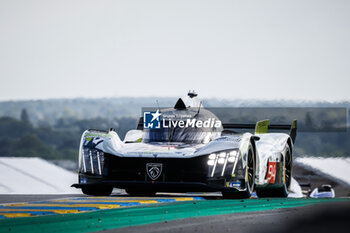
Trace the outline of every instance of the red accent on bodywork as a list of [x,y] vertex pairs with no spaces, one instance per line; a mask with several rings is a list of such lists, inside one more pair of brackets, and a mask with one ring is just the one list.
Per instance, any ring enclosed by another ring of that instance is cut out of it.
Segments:
[[166,147],[169,149],[167,150],[175,149],[178,147],[175,145],[170,145],[172,146],[166,145],[160,145],[160,147]]
[[269,179],[269,183],[275,183],[276,178],[276,174],[277,162],[269,162],[268,165],[268,170],[266,179]]

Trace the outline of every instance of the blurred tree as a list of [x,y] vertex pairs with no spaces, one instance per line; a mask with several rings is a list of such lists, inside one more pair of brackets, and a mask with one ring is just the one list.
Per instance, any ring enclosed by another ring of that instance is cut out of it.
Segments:
[[22,109],[20,117],[21,121],[25,123],[30,123],[29,115],[28,114],[26,109],[24,109],[26,108]]
[[304,130],[308,131],[312,131],[316,129],[312,118],[310,113],[308,111],[305,117],[305,123],[304,128],[305,126]]
[[13,138],[18,138],[22,136],[27,133],[33,133],[34,130],[31,124],[26,123],[17,119],[9,117],[1,117],[0,120],[0,138],[6,138],[4,137]]

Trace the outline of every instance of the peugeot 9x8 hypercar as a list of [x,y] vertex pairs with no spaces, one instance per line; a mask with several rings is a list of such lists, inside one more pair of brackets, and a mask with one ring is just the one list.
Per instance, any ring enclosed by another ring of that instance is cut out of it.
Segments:
[[[123,141],[119,137],[117,132],[112,129],[108,131],[88,129],[82,134],[79,153],[79,183],[71,185],[77,188],[81,188],[83,193],[90,195],[110,195],[114,187],[124,189],[131,195],[153,195],[157,192],[222,192],[224,197],[235,198],[249,198],[255,189],[258,197],[287,197],[292,177],[293,146],[296,135],[297,122],[293,121],[292,125],[277,125],[269,124],[269,120],[263,120],[253,124],[223,124],[217,116],[210,111],[202,107],[201,102],[197,100],[197,93],[191,92],[184,98],[180,98],[173,108],[156,109],[152,111],[144,111],[135,130],[128,131]],[[278,132],[278,130],[290,131],[288,133]]]

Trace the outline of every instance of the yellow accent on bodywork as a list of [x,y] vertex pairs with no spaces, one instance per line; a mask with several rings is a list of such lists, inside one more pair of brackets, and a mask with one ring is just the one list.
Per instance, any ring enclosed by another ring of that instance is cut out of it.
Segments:
[[140,138],[135,141],[136,142],[138,143],[142,142],[142,138]]
[[268,132],[269,120],[261,120],[263,121],[258,121],[256,124],[255,130],[255,134],[263,134]]

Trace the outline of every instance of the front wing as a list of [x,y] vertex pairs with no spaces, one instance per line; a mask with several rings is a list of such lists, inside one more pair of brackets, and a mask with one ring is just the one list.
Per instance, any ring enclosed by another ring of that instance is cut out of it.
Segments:
[[[236,163],[232,164],[217,164],[213,172],[213,167],[208,166],[208,155],[190,158],[149,158],[127,157],[119,157],[114,155],[106,154],[101,151],[94,149],[87,152],[83,162],[85,163],[79,172],[79,183],[72,186],[79,188],[91,186],[102,185],[111,186],[124,189],[133,188],[138,188],[153,189],[157,191],[181,192],[212,191],[222,191],[226,189],[241,191],[246,189],[244,181],[244,174],[241,157],[237,157]],[[236,171],[232,174],[234,165]]]

